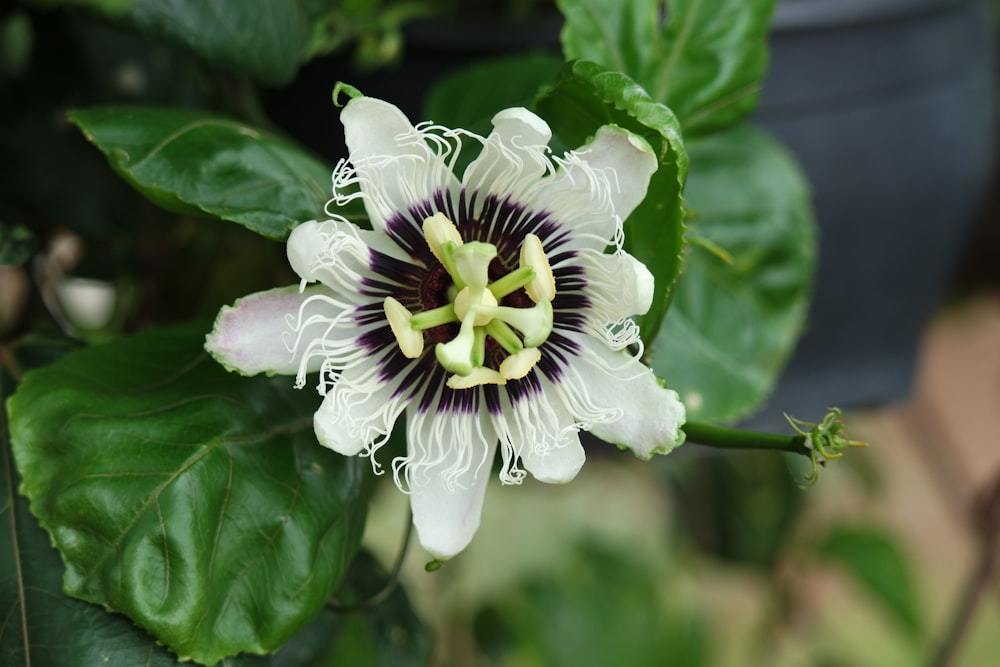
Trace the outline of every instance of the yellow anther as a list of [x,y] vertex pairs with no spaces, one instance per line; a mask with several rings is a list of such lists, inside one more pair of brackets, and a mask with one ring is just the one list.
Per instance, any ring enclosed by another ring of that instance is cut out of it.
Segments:
[[524,286],[529,297],[537,303],[552,301],[555,295],[555,279],[540,239],[535,234],[527,234],[520,250],[520,266],[533,268],[535,274],[531,281]]
[[450,376],[446,385],[453,389],[465,389],[486,384],[493,384],[502,385],[506,383],[506,379],[498,372],[492,369],[485,367],[476,367],[467,376],[455,375]]
[[508,380],[513,380],[523,378],[531,371],[541,358],[541,354],[537,347],[527,347],[517,353],[509,356],[501,362],[499,372],[502,377]]
[[383,309],[392,332],[404,356],[411,359],[419,357],[423,350],[423,337],[422,333],[413,329],[410,324],[413,315],[397,300],[392,297],[386,297],[383,303]]
[[422,226],[425,238],[432,253],[442,264],[446,263],[442,247],[447,242],[451,242],[456,247],[461,246],[463,242],[455,224],[442,213],[438,212],[434,215],[425,219]]

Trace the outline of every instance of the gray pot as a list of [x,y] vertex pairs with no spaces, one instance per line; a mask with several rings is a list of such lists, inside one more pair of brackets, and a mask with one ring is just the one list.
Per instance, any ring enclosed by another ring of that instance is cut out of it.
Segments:
[[770,428],[783,426],[782,410],[806,419],[818,419],[829,405],[848,407],[883,404],[908,395],[920,333],[943,293],[959,248],[986,197],[994,155],[996,122],[992,18],[984,2],[973,0],[784,0],[777,10],[772,36],[771,66],[755,121],[779,136],[799,159],[813,188],[820,238],[819,265],[807,327],[767,407],[749,425]]

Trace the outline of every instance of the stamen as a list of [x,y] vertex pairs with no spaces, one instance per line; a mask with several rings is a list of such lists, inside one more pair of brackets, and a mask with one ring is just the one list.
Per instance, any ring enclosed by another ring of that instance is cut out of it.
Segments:
[[535,272],[535,277],[525,285],[525,289],[531,299],[537,303],[544,301],[552,301],[555,295],[555,279],[540,239],[535,234],[527,234],[520,250],[520,267],[531,267]]
[[498,372],[492,369],[484,367],[476,367],[469,375],[463,376],[457,374],[450,376],[446,385],[453,389],[465,389],[487,384],[493,384],[502,385],[506,383],[506,379]]
[[524,346],[514,331],[505,323],[499,319],[494,318],[485,327],[486,333],[496,341],[506,351],[510,354],[514,354],[522,350]]
[[501,376],[508,380],[520,379],[526,376],[538,362],[542,356],[537,347],[527,347],[515,354],[509,356],[501,362],[499,371]]
[[443,250],[444,243],[453,243],[455,247],[461,246],[463,242],[455,224],[442,213],[438,212],[434,215],[425,219],[422,226],[425,238],[432,253],[444,266],[445,262]]
[[500,299],[523,287],[533,280],[536,274],[534,270],[529,266],[524,266],[496,280],[489,285],[489,289],[496,298]]
[[[454,282],[446,291],[450,303],[414,315],[392,297],[385,298],[384,311],[402,352],[407,358],[417,358],[423,351],[423,331],[457,321],[462,322],[458,334],[451,341],[436,344],[435,355],[441,366],[453,374],[446,383],[453,389],[471,388],[485,384],[502,384],[508,379],[518,379],[527,375],[542,357],[538,347],[547,340],[553,329],[553,310],[551,302],[555,295],[555,279],[540,239],[537,235],[527,234],[520,249],[520,267],[490,284],[490,267],[498,252],[494,244],[476,241],[464,243],[454,223],[440,212],[423,220],[423,229],[428,246]],[[500,364],[499,371],[486,367],[486,341],[488,336],[493,338],[508,355]],[[499,301],[522,287],[535,304],[529,308],[500,306]]]
[[458,273],[455,262],[454,253],[461,244],[456,244],[451,241],[446,241],[440,246],[441,254],[441,262],[454,283],[454,287],[459,290],[467,286]]
[[476,326],[474,330],[474,342],[472,350],[472,362],[474,367],[482,367],[485,362],[485,346],[487,333],[485,327],[481,326]]
[[410,327],[417,331],[421,331],[445,324],[460,321],[460,319],[456,314],[454,304],[450,303],[434,309],[413,314],[410,320]]
[[423,351],[423,335],[411,327],[412,314],[397,300],[392,297],[386,297],[383,303],[383,309],[392,332],[404,356],[411,359],[419,357]]

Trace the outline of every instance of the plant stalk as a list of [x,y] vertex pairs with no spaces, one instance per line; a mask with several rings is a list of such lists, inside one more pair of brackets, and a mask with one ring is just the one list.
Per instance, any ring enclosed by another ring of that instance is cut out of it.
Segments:
[[788,435],[752,431],[713,425],[689,420],[683,427],[688,442],[716,448],[738,450],[763,450],[782,451],[810,457],[811,451],[806,445],[806,437],[800,434]]

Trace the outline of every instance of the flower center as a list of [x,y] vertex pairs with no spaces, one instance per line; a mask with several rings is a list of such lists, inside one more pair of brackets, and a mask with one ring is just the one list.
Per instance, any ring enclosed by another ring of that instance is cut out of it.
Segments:
[[[383,304],[385,315],[402,353],[408,358],[418,358],[424,351],[424,331],[450,323],[461,323],[457,334],[452,340],[435,344],[435,355],[439,363],[452,374],[447,383],[453,389],[469,388],[485,384],[503,384],[507,381],[525,377],[542,357],[538,348],[549,336],[553,327],[552,301],[555,295],[555,280],[540,239],[532,234],[526,235],[520,249],[519,268],[490,281],[490,266],[497,254],[497,248],[491,243],[463,241],[454,223],[440,212],[423,222],[424,235],[431,251],[441,264],[451,282],[446,291],[448,302],[442,306],[412,314],[396,299],[387,296]],[[496,369],[486,365],[488,338],[506,354]],[[529,299],[512,299],[517,305],[500,305],[502,299],[522,288]]]

